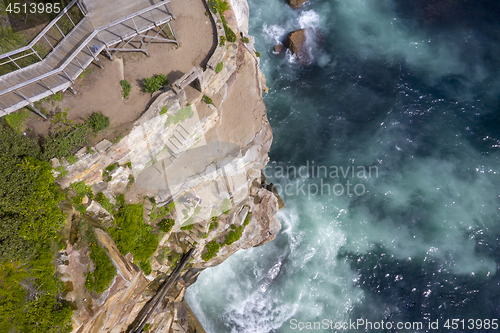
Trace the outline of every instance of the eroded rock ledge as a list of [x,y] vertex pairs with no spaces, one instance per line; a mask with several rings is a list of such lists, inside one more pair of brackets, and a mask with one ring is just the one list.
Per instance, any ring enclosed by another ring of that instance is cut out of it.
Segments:
[[[90,265],[87,250],[69,247],[59,255],[62,263],[58,268],[63,280],[73,287],[64,297],[76,307],[73,321],[75,333],[98,332],[126,332],[142,308],[153,295],[171,270],[177,256],[192,247],[196,248],[195,255],[149,321],[149,332],[193,332],[193,317],[184,301],[185,289],[195,281],[201,270],[220,264],[238,250],[262,245],[274,239],[281,226],[275,215],[279,208],[279,200],[260,173],[268,161],[268,154],[273,138],[262,97],[265,86],[251,38],[250,44],[237,41],[217,48],[204,71],[196,68],[173,85],[173,89],[159,95],[137,122],[129,134],[115,145],[105,140],[88,150],[84,148],[77,153],[78,162],[70,166],[66,161],[53,161],[66,167],[68,174],[57,181],[65,189],[79,180],[93,187],[94,193],[101,192],[113,203],[118,194],[124,193],[127,203],[139,202],[144,196],[153,198],[157,207],[176,202],[175,224],[169,232],[163,234],[158,247],[151,260],[152,272],[148,277],[134,264],[131,254],[123,256],[105,229],[113,223],[113,216],[96,201],[88,199],[87,218],[94,220],[96,237],[107,252],[118,272],[111,286],[102,294],[89,293],[85,288],[85,277],[81,275]],[[229,0],[232,9],[225,13],[227,24],[239,36],[241,31],[246,36],[248,27],[248,6],[245,0]],[[212,241],[223,243],[228,231],[243,227],[242,236],[229,245],[222,246],[216,257],[206,261],[201,257],[207,252],[206,244]],[[194,193],[202,197],[192,216],[181,214],[182,208],[188,209],[185,198]],[[216,224],[211,225],[210,210],[221,211]],[[184,84],[194,77],[198,83],[200,92]],[[194,226],[190,231],[180,228],[194,221]],[[105,168],[113,164],[114,169],[105,173]],[[221,71],[215,69],[220,62],[224,65]],[[216,25],[220,17],[216,14],[213,21]],[[208,158],[203,157],[206,151],[212,152]],[[227,196],[221,195],[221,187],[227,192]],[[149,214],[145,214],[146,223],[150,223]],[[67,228],[72,229],[70,216]],[[153,209],[145,204],[146,211]],[[222,30],[217,26],[220,38]]]

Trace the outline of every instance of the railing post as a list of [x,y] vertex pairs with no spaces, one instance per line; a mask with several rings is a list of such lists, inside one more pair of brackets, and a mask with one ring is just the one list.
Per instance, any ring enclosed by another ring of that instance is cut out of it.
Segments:
[[26,100],[32,109],[43,118],[46,119],[47,119],[38,109],[34,107],[33,103],[31,103],[27,97],[19,91],[17,90],[13,91],[16,93]]
[[52,49],[54,49],[54,47],[53,46],[45,36],[44,34],[43,37],[48,44],[49,44]]
[[65,70],[62,70],[62,71],[71,82],[74,83],[74,82],[71,77],[67,74]]
[[39,55],[37,51],[36,51],[32,48],[30,48],[32,52],[36,54],[40,60],[41,62],[43,60],[40,55]]
[[65,35],[62,31],[58,26],[57,23],[54,23],[55,27],[56,27],[63,37],[64,39],[65,37]]
[[92,50],[90,49],[88,45],[86,45],[86,47],[90,53],[92,57],[93,57],[95,61],[97,61],[99,67],[102,68],[103,68],[103,67],[99,60],[94,54]]
[[84,16],[88,15],[87,14],[87,12],[84,7],[83,4],[80,3],[80,1],[77,1],[76,3],[78,7]]
[[76,26],[75,24],[69,15],[68,12],[65,12],[66,15],[73,25],[75,28]]
[[9,56],[8,55],[9,60],[13,62],[18,68],[18,69],[22,69],[21,68],[15,61],[16,60],[14,60]]

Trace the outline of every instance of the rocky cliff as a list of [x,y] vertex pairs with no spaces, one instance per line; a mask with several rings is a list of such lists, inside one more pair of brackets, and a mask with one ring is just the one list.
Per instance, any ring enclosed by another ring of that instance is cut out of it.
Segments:
[[[96,193],[101,191],[111,204],[115,204],[119,194],[125,194],[125,203],[144,203],[144,221],[154,227],[160,240],[159,245],[150,260],[152,271],[147,277],[135,264],[131,253],[121,253],[106,228],[114,226],[114,216],[89,195],[81,201],[87,211],[83,215],[69,208],[66,229],[68,247],[60,253],[58,270],[67,286],[65,299],[73,304],[75,311],[73,332],[129,332],[140,311],[152,297],[172,270],[181,254],[194,247],[194,255],[179,278],[169,290],[161,304],[148,321],[148,332],[191,332],[196,324],[183,299],[187,287],[193,283],[201,270],[220,264],[238,250],[261,245],[273,239],[280,229],[280,224],[275,215],[278,209],[278,197],[270,191],[260,172],[267,164],[272,135],[262,97],[265,84],[253,46],[253,40],[220,43],[224,32],[219,13],[212,13],[214,26],[218,32],[218,46],[211,57],[205,70],[195,68],[173,84],[171,89],[156,96],[150,107],[136,122],[128,135],[115,144],[105,140],[90,149],[85,148],[77,153],[78,161],[71,165],[64,161],[53,160],[54,166],[61,164],[69,172],[58,179],[59,185],[71,194],[71,184],[82,181]],[[106,251],[117,271],[115,278],[107,290],[99,294],[85,289],[85,276],[93,267],[88,248],[74,245],[79,221],[83,219],[91,225],[100,244]],[[226,24],[240,37],[248,34],[248,6],[245,0],[231,0],[231,8],[224,13]],[[160,231],[154,224],[152,213],[163,207],[168,213],[168,217],[175,221],[168,232]],[[220,248],[214,255],[210,255],[210,245],[216,242]]]

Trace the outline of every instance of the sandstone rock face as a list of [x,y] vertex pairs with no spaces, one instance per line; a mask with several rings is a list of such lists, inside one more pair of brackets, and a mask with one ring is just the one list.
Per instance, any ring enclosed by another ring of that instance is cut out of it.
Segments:
[[[190,332],[185,304],[183,300],[186,288],[193,283],[201,270],[221,263],[238,250],[262,245],[275,238],[281,227],[275,215],[281,204],[271,188],[266,188],[261,172],[267,163],[272,139],[272,134],[262,97],[265,86],[265,79],[259,69],[259,61],[252,46],[244,43],[227,43],[222,47],[217,47],[200,79],[202,90],[196,98],[188,100],[185,91],[168,91],[157,96],[147,111],[136,122],[128,135],[115,145],[105,139],[90,150],[83,150],[76,155],[80,159],[72,165],[65,163],[68,174],[57,182],[65,189],[77,180],[93,186],[94,193],[101,192],[114,204],[116,195],[123,192],[127,203],[141,202],[145,196],[154,197],[157,204],[161,206],[173,200],[175,204],[175,224],[170,232],[164,235],[156,252],[151,258],[152,274],[145,276],[133,262],[133,256],[121,254],[113,240],[105,231],[97,228],[95,232],[100,244],[105,248],[117,271],[115,279],[109,289],[100,295],[89,295],[85,290],[85,278],[68,272],[73,267],[87,268],[90,260],[85,251],[67,251],[68,263],[57,268],[74,287],[74,292],[65,296],[76,305],[73,333],[114,332],[125,332],[171,270],[175,259],[166,256],[185,253],[190,246],[196,249],[188,267],[167,294],[166,299],[148,321],[151,325],[148,332]],[[207,242],[216,241],[223,244],[229,231],[236,227],[244,227],[240,238],[229,245],[223,245],[215,258],[207,261],[202,259]],[[113,223],[113,216],[95,201],[89,199],[87,214],[104,227]],[[226,15],[243,31],[248,23],[247,0],[231,0],[235,20]],[[196,195],[202,198],[192,211],[187,198]],[[151,206],[147,199],[144,203],[146,223],[155,224],[148,219]],[[182,230],[181,226],[193,217],[194,225],[191,231]],[[104,169],[115,162],[119,165],[107,174],[107,181],[103,180]],[[210,215],[217,211],[218,225],[210,229]],[[223,70],[216,74],[215,67],[221,61],[224,65]],[[210,96],[214,103],[202,102],[202,95]],[[130,179],[136,180],[131,186]]]
[[297,9],[301,7],[307,0],[287,0],[288,3],[292,8]]

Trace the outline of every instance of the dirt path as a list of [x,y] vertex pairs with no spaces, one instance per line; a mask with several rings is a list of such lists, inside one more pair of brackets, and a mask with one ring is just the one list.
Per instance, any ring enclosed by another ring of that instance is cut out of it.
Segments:
[[[85,73],[83,78],[79,78],[75,83],[76,96],[67,91],[62,102],[42,102],[42,107],[52,114],[58,111],[68,109],[68,118],[76,122],[86,119],[93,112],[100,111],[111,119],[110,127],[91,140],[97,142],[104,138],[113,139],[127,133],[131,127],[131,123],[139,117],[147,108],[152,98],[151,94],[143,92],[141,86],[143,78],[162,73],[167,75],[171,84],[194,66],[204,67],[216,44],[213,26],[206,13],[207,9],[202,0],[173,0],[169,6],[177,20],[172,21],[180,45],[161,43],[151,43],[148,48],[149,57],[142,53],[118,53],[113,61],[108,60],[103,54],[99,56],[104,69],[91,64]],[[50,119],[45,121],[40,117],[33,114],[27,122],[27,134],[33,137],[49,133],[51,125]],[[123,99],[120,81],[123,77],[133,85],[130,95],[127,99]]]

